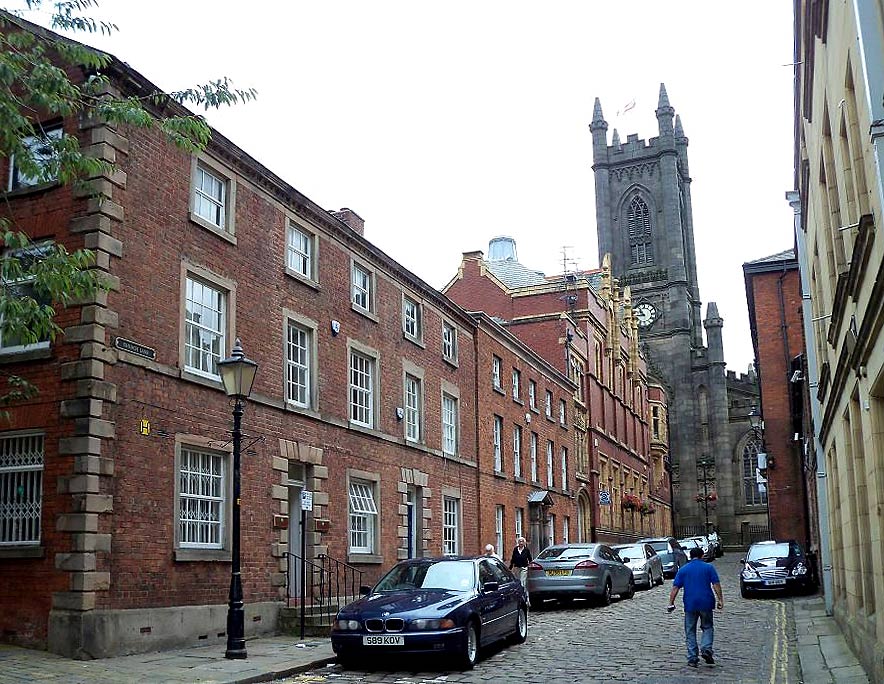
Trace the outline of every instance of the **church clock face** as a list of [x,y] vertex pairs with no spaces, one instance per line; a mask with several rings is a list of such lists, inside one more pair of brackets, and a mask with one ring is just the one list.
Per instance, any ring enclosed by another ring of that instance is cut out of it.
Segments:
[[639,326],[643,328],[647,328],[657,319],[658,313],[655,307],[651,304],[647,302],[642,302],[635,309],[635,313]]

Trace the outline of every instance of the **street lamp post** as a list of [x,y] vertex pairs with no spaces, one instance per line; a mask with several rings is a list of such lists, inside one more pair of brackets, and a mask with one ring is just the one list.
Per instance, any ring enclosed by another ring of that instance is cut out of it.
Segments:
[[232,559],[227,622],[227,645],[225,657],[229,659],[246,659],[247,655],[244,636],[244,606],[240,567],[240,522],[241,518],[240,483],[240,463],[242,430],[243,402],[250,394],[257,370],[258,364],[244,356],[240,340],[237,338],[230,357],[218,362],[219,370],[226,394],[235,399],[233,411],[233,496],[232,519]]
[[703,485],[703,497],[705,524],[704,534],[709,534],[709,508],[710,494],[708,490],[708,482],[715,482],[715,477],[708,477],[708,470],[715,467],[715,462],[705,457],[696,464],[702,471],[702,477],[700,480]]
[[764,421],[762,415],[758,410],[757,406],[753,405],[748,416],[749,423],[753,434],[753,438],[757,445],[757,456],[758,460],[757,467],[760,475],[760,471],[764,469],[765,498],[768,529],[768,536],[772,539],[776,538],[773,533],[770,503],[770,498],[771,490],[769,476],[769,469],[772,464],[771,459],[769,459],[764,446]]

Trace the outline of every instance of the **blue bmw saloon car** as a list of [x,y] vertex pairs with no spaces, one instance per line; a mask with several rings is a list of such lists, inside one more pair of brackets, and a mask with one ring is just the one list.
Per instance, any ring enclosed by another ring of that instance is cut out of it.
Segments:
[[383,656],[388,660],[394,654],[428,653],[453,654],[462,670],[472,668],[478,656],[478,648],[503,638],[521,644],[527,637],[527,594],[519,580],[495,557],[445,557],[414,559],[400,562],[388,571],[373,588],[362,587],[363,597],[341,609],[337,614],[331,633],[332,647],[343,665],[353,664],[361,656]]

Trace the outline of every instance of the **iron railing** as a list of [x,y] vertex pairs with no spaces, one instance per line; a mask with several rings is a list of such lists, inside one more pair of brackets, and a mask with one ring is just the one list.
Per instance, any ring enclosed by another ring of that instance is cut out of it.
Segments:
[[309,620],[312,627],[330,628],[340,606],[352,600],[359,595],[363,572],[353,566],[324,554],[318,554],[314,560],[303,558],[295,553],[284,553],[287,562],[286,583],[287,607],[296,607],[298,611],[301,639],[305,636],[305,623]]

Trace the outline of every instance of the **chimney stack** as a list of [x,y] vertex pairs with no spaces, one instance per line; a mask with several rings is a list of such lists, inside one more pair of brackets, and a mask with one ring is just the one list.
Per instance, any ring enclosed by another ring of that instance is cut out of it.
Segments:
[[329,210],[330,214],[345,224],[355,232],[364,237],[364,220],[355,212],[348,208],[341,208],[339,211]]

